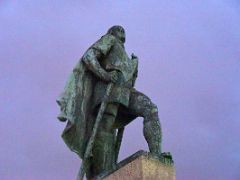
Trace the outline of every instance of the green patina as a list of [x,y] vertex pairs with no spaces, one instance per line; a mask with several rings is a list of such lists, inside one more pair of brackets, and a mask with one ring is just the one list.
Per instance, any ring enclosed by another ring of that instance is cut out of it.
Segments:
[[[138,117],[144,117],[143,125],[144,124],[143,132],[151,154],[157,157],[161,157],[161,128],[156,105],[144,94],[136,90],[134,86],[137,77],[138,69],[138,59],[133,53],[130,58],[126,52],[124,47],[125,39],[125,30],[120,26],[114,26],[109,29],[107,33],[103,36],[86,51],[73,70],[70,76],[63,92],[57,101],[60,106],[61,112],[58,117],[60,121],[67,121],[67,125],[62,134],[63,139],[70,149],[78,154],[80,158],[87,162],[87,167],[83,167],[88,179],[90,179],[105,171],[112,169],[116,166],[118,155],[123,133],[124,127],[133,120]],[[93,139],[93,145],[90,149],[90,155],[86,157],[86,149],[88,145],[95,128],[96,118],[99,112],[99,108],[103,113],[96,131],[96,135]],[[106,94],[107,88],[110,83],[113,84],[106,103],[104,97]],[[106,105],[103,110],[100,108],[104,101]]]

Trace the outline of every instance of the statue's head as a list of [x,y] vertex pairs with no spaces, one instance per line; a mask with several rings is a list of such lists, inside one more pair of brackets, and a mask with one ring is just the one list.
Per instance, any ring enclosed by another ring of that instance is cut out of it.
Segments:
[[114,36],[118,39],[123,43],[125,43],[125,37],[126,39],[125,35],[125,31],[123,27],[118,25],[114,25],[116,26],[112,26],[108,31],[107,34],[110,34]]

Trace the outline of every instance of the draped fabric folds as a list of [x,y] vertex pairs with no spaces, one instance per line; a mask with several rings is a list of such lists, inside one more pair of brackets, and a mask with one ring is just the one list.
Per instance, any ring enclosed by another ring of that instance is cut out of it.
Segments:
[[75,67],[70,75],[63,92],[59,97],[57,101],[60,107],[60,114],[57,118],[61,121],[67,121],[67,124],[62,134],[62,137],[67,145],[72,151],[77,153],[81,158],[83,157],[87,141],[91,131],[93,123],[87,122],[90,121],[89,115],[91,114],[91,101],[93,90],[96,80],[90,71],[88,71],[83,61],[80,58],[80,60]]

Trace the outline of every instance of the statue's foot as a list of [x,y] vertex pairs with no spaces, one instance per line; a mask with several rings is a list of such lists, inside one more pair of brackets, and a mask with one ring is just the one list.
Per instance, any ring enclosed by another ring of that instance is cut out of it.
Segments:
[[169,164],[173,164],[174,162],[172,156],[170,152],[164,152],[162,153],[157,154],[155,153],[150,153],[150,154],[153,158],[158,159],[164,163]]
[[162,153],[161,154],[161,159],[164,163],[169,164],[173,164],[174,162],[172,156],[170,152],[164,152]]

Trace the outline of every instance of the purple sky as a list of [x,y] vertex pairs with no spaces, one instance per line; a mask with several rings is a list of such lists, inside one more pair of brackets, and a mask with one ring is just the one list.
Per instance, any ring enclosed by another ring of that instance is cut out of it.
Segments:
[[[89,1],[85,0],[74,1],[58,0],[53,1],[11,0],[0,0],[0,129],[0,180],[58,180],[75,179],[80,163],[79,158],[66,147],[60,136],[65,125],[56,120],[59,110],[55,100],[63,89],[69,73],[86,49],[102,35],[113,25],[119,24],[125,27],[127,34],[126,49],[129,54],[133,52],[139,57],[139,76],[136,87],[146,94],[158,105],[163,131],[163,150],[172,152],[175,162],[178,180],[240,180],[240,120],[240,3],[236,0],[181,0],[165,1],[161,0],[151,1],[131,0],[111,1],[107,0]],[[142,119],[138,119],[126,128],[120,155],[120,160],[141,149],[147,149],[147,145],[142,134]]]

